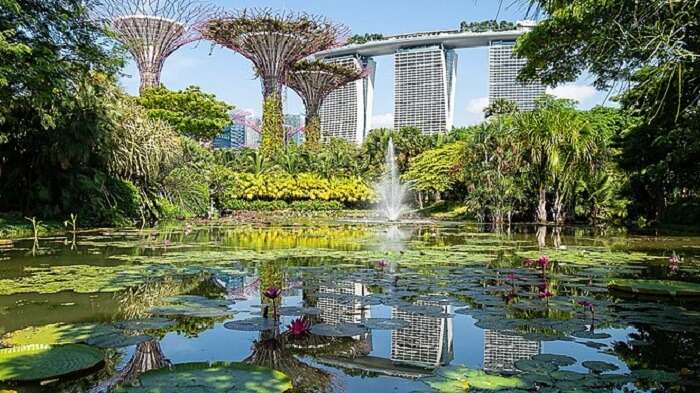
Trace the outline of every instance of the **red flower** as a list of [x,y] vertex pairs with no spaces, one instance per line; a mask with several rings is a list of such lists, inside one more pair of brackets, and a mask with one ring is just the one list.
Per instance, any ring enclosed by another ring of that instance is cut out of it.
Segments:
[[264,296],[268,298],[273,300],[277,298],[281,294],[281,290],[278,288],[274,287],[270,287],[264,292]]
[[301,318],[298,318],[293,320],[287,327],[288,330],[293,336],[298,337],[308,333],[310,327],[310,323]]
[[381,269],[383,269],[387,267],[388,265],[387,261],[382,259],[376,262],[376,266]]
[[546,269],[550,264],[550,259],[546,256],[541,256],[537,261],[538,266],[544,269]]

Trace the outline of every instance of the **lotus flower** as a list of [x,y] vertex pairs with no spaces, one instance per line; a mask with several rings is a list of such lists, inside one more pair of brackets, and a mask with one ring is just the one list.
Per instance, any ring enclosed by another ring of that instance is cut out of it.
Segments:
[[281,293],[281,289],[274,287],[270,287],[264,292],[264,296],[272,300],[274,300],[278,298]]
[[294,337],[298,337],[307,334],[310,328],[310,323],[302,318],[298,318],[293,320],[287,327],[288,330]]

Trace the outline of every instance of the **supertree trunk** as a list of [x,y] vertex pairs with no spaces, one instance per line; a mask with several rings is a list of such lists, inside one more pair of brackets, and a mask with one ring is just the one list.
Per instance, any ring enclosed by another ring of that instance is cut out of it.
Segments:
[[281,87],[276,78],[266,78],[263,82],[263,101],[262,126],[261,131],[262,139],[260,148],[263,156],[271,157],[283,149],[285,141],[285,133],[283,121],[283,108],[281,96]]
[[140,72],[140,85],[139,92],[142,94],[147,90],[151,88],[155,88],[160,86],[160,81],[162,68],[162,64],[157,66],[145,67],[139,66]]
[[304,133],[305,139],[305,146],[311,150],[317,150],[320,148],[321,140],[321,119],[318,110],[311,112],[307,107],[307,112]]

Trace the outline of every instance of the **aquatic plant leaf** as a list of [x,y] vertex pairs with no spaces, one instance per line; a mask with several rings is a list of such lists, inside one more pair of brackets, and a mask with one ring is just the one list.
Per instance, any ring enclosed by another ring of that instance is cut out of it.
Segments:
[[582,330],[578,330],[580,331],[575,331],[571,333],[571,336],[578,338],[587,339],[607,339],[611,337],[611,335],[606,333],[594,332]]
[[609,282],[608,287],[613,290],[638,294],[662,296],[681,297],[700,297],[700,284],[688,282],[667,280],[658,280],[616,279]]
[[515,367],[519,370],[526,372],[542,374],[549,373],[557,370],[558,366],[552,363],[531,359],[522,359],[515,362]]
[[335,337],[350,337],[362,335],[368,332],[366,328],[360,325],[347,323],[337,324],[320,323],[312,326],[309,333],[320,336]]
[[8,346],[12,346],[38,344],[45,344],[47,345],[80,343],[85,342],[92,337],[108,334],[119,333],[112,327],[107,325],[91,324],[70,324],[57,323],[34,327],[29,327],[24,329],[11,332],[3,337],[2,342]]
[[546,362],[554,364],[558,366],[569,366],[574,364],[577,362],[575,358],[569,356],[557,354],[539,354],[532,357],[533,360]]
[[231,303],[231,301],[224,299],[213,299],[201,296],[191,295],[180,295],[178,296],[173,296],[162,299],[166,302],[172,304],[176,304],[200,306],[209,307],[228,307]]
[[137,384],[120,386],[115,393],[150,393],[157,392],[180,393],[216,392],[239,393],[266,393],[285,392],[293,388],[290,378],[282,372],[266,368],[240,363],[233,363],[220,362],[216,363],[191,363],[177,364],[169,368],[165,368],[149,371],[140,375]]
[[152,340],[152,337],[143,335],[134,336],[126,335],[119,333],[112,333],[90,337],[86,340],[86,344],[101,348],[121,348],[134,345],[151,340]]
[[662,383],[673,383],[677,382],[680,378],[678,374],[662,370],[646,369],[639,370],[631,370],[631,376],[636,379],[648,381]]
[[409,322],[402,319],[394,318],[369,318],[363,322],[362,325],[370,329],[377,330],[397,330],[405,328],[409,326]]
[[136,331],[155,330],[168,328],[176,324],[176,322],[172,320],[164,318],[153,317],[153,318],[138,319],[121,321],[114,324],[116,328],[121,330]]
[[225,328],[230,330],[245,331],[260,331],[271,330],[278,326],[279,322],[272,319],[258,317],[246,319],[237,320],[226,322],[224,325]]
[[151,314],[161,316],[180,316],[200,318],[221,318],[233,316],[234,312],[230,310],[219,307],[211,307],[192,304],[176,304],[168,306],[153,307],[148,310]]
[[321,314],[321,309],[314,307],[306,307],[288,306],[278,308],[278,314],[281,316],[303,316],[301,315],[317,316]]
[[0,382],[21,382],[41,380],[63,376],[95,367],[104,361],[104,354],[99,349],[81,344],[52,345],[37,344],[33,345],[22,345],[10,348],[0,349]]
[[477,390],[494,391],[502,391],[508,389],[527,388],[530,384],[517,376],[503,376],[496,374],[491,374],[487,373],[482,370],[476,370],[461,366],[452,366],[437,370],[437,376],[423,378],[422,381],[432,388],[440,392],[452,392]]
[[602,361],[583,361],[582,366],[590,370],[595,373],[600,373],[608,371],[614,371],[619,369],[619,367],[611,363],[606,362]]

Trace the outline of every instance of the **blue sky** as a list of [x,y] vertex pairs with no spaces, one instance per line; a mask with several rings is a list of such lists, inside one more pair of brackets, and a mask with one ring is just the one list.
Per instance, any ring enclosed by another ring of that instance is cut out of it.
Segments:
[[[267,7],[320,14],[349,26],[353,33],[381,33],[385,35],[420,31],[456,29],[462,20],[477,21],[496,18],[513,21],[523,19],[525,10],[518,7],[505,8],[498,12],[498,0],[275,0],[215,0],[215,4],[227,9],[250,7]],[[191,85],[196,85],[238,108],[260,114],[261,100],[260,84],[254,77],[251,63],[243,57],[225,48],[211,46],[208,42],[203,41],[185,46],[169,57],[164,66],[162,77],[163,84],[170,89],[181,89]],[[478,123],[483,117],[481,110],[487,101],[488,87],[487,48],[458,50],[459,60],[455,109],[455,126]],[[391,126],[393,119],[394,85],[393,56],[376,57],[377,67],[375,86],[374,127]],[[552,94],[578,100],[583,109],[604,102],[606,94],[597,91],[589,85],[589,80],[584,78],[573,83],[557,87]],[[138,71],[131,60],[124,69],[121,83],[132,95],[138,92]],[[292,90],[288,90],[285,105],[285,113],[303,113],[304,109],[301,101]]]

